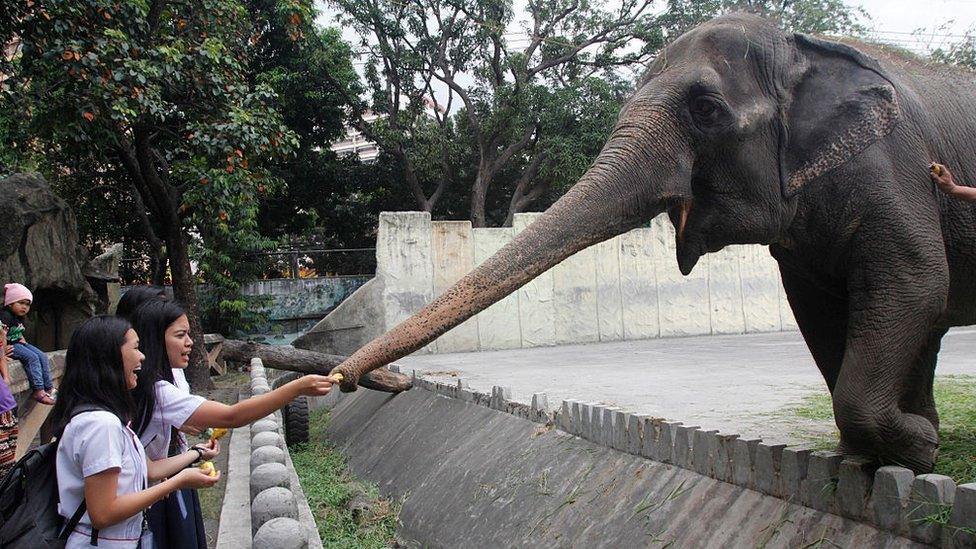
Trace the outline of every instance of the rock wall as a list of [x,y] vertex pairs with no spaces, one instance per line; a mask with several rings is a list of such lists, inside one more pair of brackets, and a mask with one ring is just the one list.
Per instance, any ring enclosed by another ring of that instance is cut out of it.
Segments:
[[[581,251],[427,346],[423,352],[458,352],[664,337],[791,330],[797,328],[784,294],[777,266],[764,246],[730,246],[720,252],[704,256],[689,277],[681,276],[675,260],[674,228],[663,214],[644,227]],[[358,292],[295,343],[297,347],[346,355],[413,314],[510,241],[541,214],[516,214],[513,228],[472,229],[469,222],[432,222],[428,213],[417,212],[381,213],[377,243],[377,273],[368,291]],[[358,311],[374,311],[365,319]]]
[[0,283],[18,282],[30,288],[34,296],[34,304],[30,313],[27,337],[29,341],[44,350],[64,349],[76,326],[94,314],[99,301],[84,274],[87,262],[87,251],[79,243],[75,216],[67,204],[53,193],[45,181],[38,174],[15,174],[0,181],[0,192],[4,198],[4,215],[0,217]]

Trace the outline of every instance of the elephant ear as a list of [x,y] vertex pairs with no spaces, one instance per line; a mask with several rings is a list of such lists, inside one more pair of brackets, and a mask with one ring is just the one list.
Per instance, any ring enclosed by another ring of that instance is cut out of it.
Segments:
[[804,184],[844,164],[893,130],[900,118],[896,88],[876,61],[850,46],[795,33],[793,40],[796,47],[792,70],[793,77],[783,109],[780,148],[780,172],[783,195],[789,197],[796,193]]

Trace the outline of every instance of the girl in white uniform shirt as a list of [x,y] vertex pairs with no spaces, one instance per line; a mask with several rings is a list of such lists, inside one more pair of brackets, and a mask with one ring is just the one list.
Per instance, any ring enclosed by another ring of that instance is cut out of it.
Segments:
[[[114,317],[103,316],[90,319],[76,330],[68,346],[60,395],[52,414],[58,441],[56,464],[60,502],[59,513],[68,519],[84,499],[88,509],[67,539],[67,548],[89,547],[94,540],[100,548],[119,548],[152,547],[151,537],[145,534],[143,512],[147,507],[177,489],[213,486],[220,478],[209,476],[195,467],[188,467],[198,456],[198,452],[190,451],[161,461],[147,461],[142,445],[128,425],[135,412],[130,391],[139,383],[136,374],[144,357],[140,351],[138,337],[125,320]],[[80,407],[94,407],[99,409],[73,414]],[[161,483],[147,488],[148,481],[164,479]]]
[[[141,340],[146,358],[139,374],[139,385],[133,394],[137,410],[136,430],[150,459],[162,458],[185,450],[185,438],[178,430],[197,432],[208,427],[237,427],[248,424],[272,413],[300,395],[326,395],[335,381],[327,376],[310,375],[300,378],[266,394],[246,399],[230,406],[187,393],[174,385],[173,369],[187,368],[193,343],[189,333],[189,322],[182,308],[173,302],[158,300],[149,300],[140,305],[132,316],[132,322]],[[191,490],[184,490],[153,506],[149,511],[149,525],[160,548],[207,548],[197,494]]]
[[[169,301],[164,288],[157,286],[135,286],[129,288],[121,297],[116,307],[116,315],[132,322],[132,316],[140,305],[148,301]],[[172,368],[174,380],[174,385],[188,393],[190,392],[190,386],[186,379],[183,369],[179,368]]]

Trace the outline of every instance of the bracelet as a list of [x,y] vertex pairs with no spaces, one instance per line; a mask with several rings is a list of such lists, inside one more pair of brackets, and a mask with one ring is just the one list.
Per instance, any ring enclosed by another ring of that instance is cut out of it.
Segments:
[[203,459],[203,450],[195,446],[189,449],[197,452],[197,458],[192,461],[191,464],[195,464]]

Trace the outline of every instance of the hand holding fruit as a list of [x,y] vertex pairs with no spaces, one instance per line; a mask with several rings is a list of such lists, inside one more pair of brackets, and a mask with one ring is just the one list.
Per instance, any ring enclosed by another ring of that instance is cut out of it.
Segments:
[[203,434],[209,438],[211,445],[216,441],[226,435],[230,430],[226,428],[208,428]]
[[219,454],[220,449],[219,442],[213,439],[209,443],[196,445],[193,447],[201,452],[200,459],[205,461],[213,459],[217,455]]
[[218,471],[216,469],[215,465],[210,461],[204,461],[197,467],[202,471],[212,478],[218,475]]
[[[220,473],[214,470],[212,476],[209,471],[205,471],[198,467],[190,467],[180,471],[176,476],[180,485],[184,488],[198,489],[212,486],[218,482],[220,477]],[[209,466],[213,467],[212,462]]]

